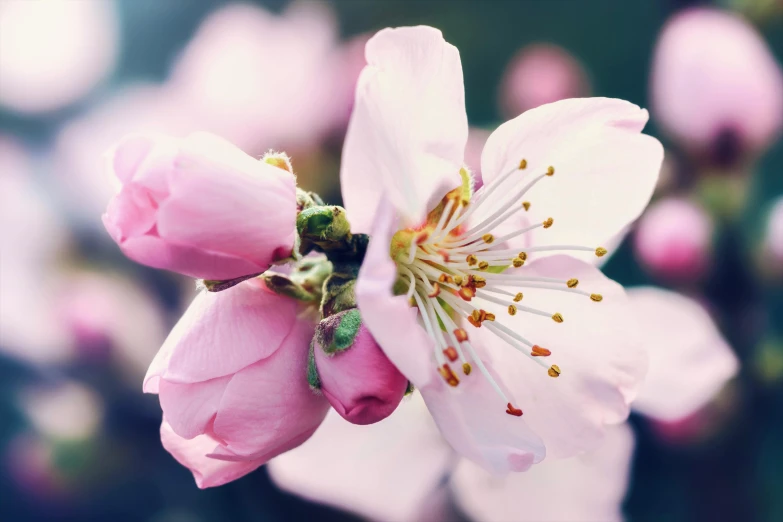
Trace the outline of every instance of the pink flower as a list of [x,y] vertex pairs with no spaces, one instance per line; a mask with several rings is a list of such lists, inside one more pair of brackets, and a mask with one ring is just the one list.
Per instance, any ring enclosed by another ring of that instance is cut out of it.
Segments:
[[526,46],[516,54],[508,65],[500,89],[500,103],[503,116],[514,117],[529,109],[564,99],[585,96],[590,90],[587,75],[581,63],[564,49],[552,44],[539,43]]
[[[320,389],[329,402],[342,417],[355,424],[371,424],[386,418],[397,408],[408,386],[408,381],[389,360],[361,322],[358,311],[353,309],[332,316],[321,321],[314,342],[314,356],[320,382]],[[320,345],[318,339],[329,344]]]
[[[524,470],[548,456],[566,457],[599,445],[607,425],[623,422],[645,367],[645,355],[638,347],[621,288],[583,260],[606,253],[599,245],[616,235],[642,212],[652,193],[662,158],[662,148],[656,140],[640,133],[647,120],[647,112],[628,102],[608,99],[571,99],[533,109],[499,127],[489,138],[482,154],[483,188],[473,195],[463,163],[468,129],[459,54],[433,27],[383,29],[367,43],[367,64],[359,80],[356,103],[343,152],[342,181],[344,199],[353,232],[372,234],[356,287],[357,301],[366,327],[395,366],[418,388],[447,441],[461,454],[493,471]],[[440,297],[456,314],[448,314],[435,297]],[[558,251],[572,252],[575,257],[551,256]]]
[[697,8],[684,11],[667,22],[659,38],[654,55],[651,86],[653,113],[663,128],[696,152],[709,155],[714,162],[732,163],[738,155],[763,150],[779,132],[783,123],[783,73],[763,39],[751,25],[734,15],[715,9]]
[[709,216],[701,207],[684,199],[669,198],[653,203],[638,223],[634,238],[634,245],[637,259],[653,273],[671,278],[688,279],[697,277],[705,273],[709,265],[713,230],[713,223]]
[[145,136],[131,136],[120,142],[110,154],[109,166],[123,187],[111,201],[103,218],[107,230],[126,255],[137,262],[199,278],[212,279],[230,279],[265,271],[272,262],[290,255],[294,243],[296,206],[294,177],[291,173],[250,157],[226,141],[210,134],[194,134],[183,140]]
[[174,328],[150,367],[144,383],[144,392],[158,393],[164,417],[161,433],[163,444],[179,461],[193,472],[199,487],[209,487],[223,484],[251,471],[269,459],[300,444],[312,435],[325,416],[329,406],[326,400],[312,393],[305,378],[309,343],[314,331],[314,321],[307,316],[296,301],[269,292],[260,279],[252,279],[221,293],[201,292]]
[[[622,520],[621,507],[628,483],[634,440],[632,430],[624,424],[608,428],[605,440],[593,451],[568,459],[543,461],[525,473],[493,475],[450,451],[427,414],[423,404],[414,396],[410,401],[406,400],[391,417],[371,427],[357,428],[334,416],[328,418],[312,438],[300,447],[271,461],[268,468],[273,479],[280,487],[314,501],[323,502],[377,520],[403,521],[422,520],[422,510],[437,492],[438,483],[448,476],[451,496],[464,513],[477,522],[513,521],[517,522],[602,521]],[[737,370],[737,360],[701,306],[689,298],[654,288],[630,289],[628,303],[634,314],[646,318],[639,325],[651,358],[649,378],[637,403],[639,411],[658,420],[689,416],[703,407]]]

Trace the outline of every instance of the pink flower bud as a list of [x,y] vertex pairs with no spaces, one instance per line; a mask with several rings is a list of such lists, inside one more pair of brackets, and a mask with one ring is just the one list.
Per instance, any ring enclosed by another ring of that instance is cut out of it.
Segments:
[[710,218],[701,208],[686,200],[671,198],[654,203],[640,220],[635,236],[635,251],[638,260],[650,270],[655,273],[666,277],[685,278],[695,277],[703,273],[708,265],[713,229],[713,224]]
[[109,155],[109,167],[123,186],[110,202],[103,219],[108,232],[128,257],[140,263],[204,279],[227,280],[265,271],[272,262],[290,255],[294,243],[296,206],[295,181],[292,173],[251,157],[226,141],[210,134],[193,134],[184,139],[146,136],[129,136],[119,143]]
[[508,65],[501,87],[500,102],[503,114],[508,117],[515,117],[526,110],[564,99],[586,96],[590,89],[586,74],[580,62],[565,50],[557,46],[549,44],[533,44],[519,51]]
[[663,128],[686,145],[717,163],[731,164],[744,154],[764,148],[779,131],[783,122],[783,73],[763,39],[751,25],[734,15],[715,9],[697,8],[684,11],[667,22],[659,38],[654,57],[651,85],[653,116]]
[[375,423],[388,417],[398,406],[408,386],[408,381],[388,359],[367,329],[362,325],[358,310],[354,309],[331,316],[320,323],[314,342],[314,356],[321,390],[332,406],[340,415],[351,423],[363,425]]

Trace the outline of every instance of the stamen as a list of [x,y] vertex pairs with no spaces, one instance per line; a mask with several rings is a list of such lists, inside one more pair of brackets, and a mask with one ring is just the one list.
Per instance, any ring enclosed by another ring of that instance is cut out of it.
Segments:
[[602,295],[600,294],[590,294],[590,299],[595,302],[601,302],[603,299]]
[[548,371],[548,375],[554,378],[560,377],[561,371],[558,365],[552,365],[549,369]]
[[574,278],[570,279],[566,282],[566,283],[569,288],[576,288],[579,282],[578,279]]
[[547,169],[547,176],[553,176],[555,171],[555,170],[553,166],[549,166]]
[[483,241],[488,244],[490,244],[494,241],[494,237],[492,234],[488,233],[482,236]]
[[563,323],[564,320],[562,315],[560,313],[556,313],[551,316],[551,318],[557,323]]
[[444,355],[452,362],[456,361],[458,359],[458,355],[456,350],[454,347],[450,346],[443,350]]
[[604,248],[603,247],[599,247],[595,249],[595,254],[597,257],[601,257],[607,254],[608,251]]
[[553,218],[549,217],[543,223],[543,228],[548,229],[546,228],[550,228],[553,224]]
[[514,416],[520,417],[524,414],[523,413],[521,409],[515,408],[510,401],[507,405],[506,413],[507,413]]
[[519,165],[519,170],[524,170],[527,166],[527,160],[523,158],[520,162]]
[[545,357],[551,355],[551,351],[545,348],[541,347],[537,345],[534,345],[531,349],[531,356],[538,356]]
[[531,203],[527,201],[524,201],[522,204],[523,207],[525,211],[528,211],[531,205]]
[[470,364],[466,362],[467,363],[463,363],[463,372],[466,376],[471,374],[472,368]]
[[518,292],[514,297],[513,301],[517,302],[521,301],[523,298],[523,294],[522,292]]
[[437,297],[440,293],[440,286],[438,283],[434,283],[432,284],[433,288],[432,292],[428,294],[428,298],[433,298]]

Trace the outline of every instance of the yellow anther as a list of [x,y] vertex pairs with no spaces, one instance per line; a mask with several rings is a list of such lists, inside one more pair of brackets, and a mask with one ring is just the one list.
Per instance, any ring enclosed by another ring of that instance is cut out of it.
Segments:
[[524,252],[520,252],[518,255],[518,257],[524,261],[525,260],[527,260],[528,255]]
[[481,261],[480,263],[479,261],[478,268],[481,270],[485,270],[489,267],[489,263],[486,261]]
[[546,175],[549,176],[553,176],[555,171],[554,167],[553,166],[549,166],[547,169]]
[[601,257],[607,254],[608,251],[604,248],[603,247],[599,247],[595,249],[595,254],[597,257]]
[[603,298],[601,294],[591,294],[590,297],[591,300],[595,302],[601,302]]
[[490,244],[494,241],[494,237],[492,234],[488,233],[482,236],[483,241],[488,244]]
[[476,309],[475,308],[471,314],[472,318],[476,321],[480,321],[481,319],[481,315],[479,310]]
[[509,315],[514,315],[517,313],[517,309],[515,305],[512,304],[508,306],[508,311]]
[[527,201],[524,201],[522,204],[522,205],[526,212],[527,211],[528,211],[531,205],[531,203]]
[[463,373],[466,375],[470,375],[472,368],[470,364],[466,362],[467,363],[463,363],[462,369],[463,367]]
[[552,226],[553,222],[553,218],[549,217],[543,223],[543,228],[548,228]]
[[558,323],[562,323],[564,319],[563,320],[563,316],[559,313],[556,313],[552,315],[552,319],[556,322]]
[[577,287],[579,282],[578,279],[574,278],[570,279],[566,282],[566,283],[569,288],[575,288]]
[[513,300],[516,302],[520,302],[523,298],[523,294],[522,292],[518,292],[514,297]]
[[525,261],[521,259],[517,257],[511,260],[514,267],[518,268],[524,265]]
[[473,266],[477,264],[478,260],[476,256],[472,254],[469,254],[466,258],[466,262],[470,265],[468,266]]
[[495,321],[496,317],[495,314],[487,312],[485,315],[484,319],[488,321]]
[[487,280],[483,277],[478,275],[474,275],[472,276],[474,283],[485,283],[486,281]]
[[463,280],[462,276],[454,276],[453,281],[454,279],[454,283],[458,286],[461,286],[463,281]]
[[522,159],[519,164],[519,169],[522,170],[526,168],[527,167],[527,163],[526,159]]
[[552,365],[548,370],[548,375],[555,378],[559,376],[560,376],[561,372],[560,367],[556,365]]

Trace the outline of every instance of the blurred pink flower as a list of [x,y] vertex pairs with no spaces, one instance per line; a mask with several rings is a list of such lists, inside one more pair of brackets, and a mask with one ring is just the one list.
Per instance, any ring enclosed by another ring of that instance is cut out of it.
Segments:
[[280,16],[247,4],[234,4],[216,10],[203,22],[191,43],[185,48],[170,77],[169,87],[174,90],[179,101],[198,117],[200,130],[205,130],[221,135],[249,153],[255,154],[271,148],[295,148],[312,146],[329,130],[343,108],[333,103],[340,72],[336,21],[328,5],[323,2],[293,2]]
[[264,272],[273,261],[290,256],[294,244],[296,207],[295,181],[292,173],[249,156],[231,144],[215,136],[202,133],[180,140],[161,137],[137,135],[127,137],[112,150],[108,158],[110,170],[123,186],[111,201],[103,218],[107,230],[126,255],[137,262],[199,278],[223,280]]
[[335,118],[335,130],[343,134],[349,122],[354,103],[357,82],[361,72],[366,65],[365,52],[365,46],[371,35],[362,34],[352,38],[338,49],[338,71],[336,75],[336,88],[333,103],[337,110]]
[[[320,389],[334,409],[344,418],[350,422],[362,425],[375,423],[387,417],[397,408],[408,386],[408,381],[384,354],[370,333],[361,322],[358,311],[354,309],[339,313],[322,320],[318,327],[314,343],[314,356],[320,382]],[[356,328],[352,321],[359,325],[349,347],[335,346],[341,343],[349,342],[348,334],[339,335],[338,331]],[[332,342],[325,347],[319,344],[319,339]]]
[[763,39],[751,25],[735,15],[715,9],[695,8],[681,12],[668,21],[659,37],[654,56],[651,85],[653,115],[662,127],[685,145],[722,163],[729,163],[737,159],[737,154],[760,152],[778,133],[783,123],[783,73]]
[[587,75],[581,63],[563,48],[552,44],[537,43],[529,45],[517,52],[508,65],[501,84],[499,97],[502,114],[506,117],[513,118],[525,111],[546,104],[565,99],[583,97],[589,94],[590,88]]
[[[563,458],[599,445],[607,425],[623,422],[645,366],[644,354],[635,348],[633,321],[627,321],[622,289],[587,263],[567,256],[546,257],[558,249],[591,259],[606,252],[596,247],[617,234],[642,212],[651,196],[663,154],[658,140],[641,134],[648,114],[629,102],[607,99],[574,99],[539,107],[503,125],[489,137],[482,156],[483,187],[467,205],[465,181],[460,175],[468,131],[459,53],[432,27],[384,29],[366,44],[368,65],[360,76],[356,103],[343,153],[342,176],[343,195],[353,232],[372,234],[355,290],[364,322],[391,361],[419,389],[444,436],[457,451],[489,469],[523,471],[547,455]],[[527,232],[531,247],[524,252],[535,260],[526,268],[497,273],[484,271],[489,262],[472,269],[470,255],[504,266],[526,263],[515,251],[503,250],[507,240]],[[527,208],[519,204],[530,188],[532,225],[496,239],[497,226]],[[440,296],[461,319],[485,326],[467,333],[433,296]],[[518,310],[529,322],[524,329],[532,342],[505,325]],[[409,285],[407,295],[392,295],[392,284],[399,279]],[[511,300],[519,290],[539,309]],[[440,272],[427,260],[438,260],[448,271]],[[440,201],[440,213],[424,221]],[[549,353],[551,347],[556,366],[544,361]],[[550,211],[561,224],[551,229]],[[464,285],[456,285],[453,275],[459,273]],[[516,402],[535,395],[539,401]],[[447,193],[463,184],[462,192]]]
[[77,100],[86,94],[113,69],[118,54],[119,28],[114,2],[107,0],[81,0],[77,2],[66,2],[55,0],[3,1],[0,5],[0,68],[3,77],[0,86],[0,104],[19,112],[34,113],[58,109]]
[[164,417],[161,433],[163,444],[182,464],[190,468],[200,488],[221,485],[251,471],[269,459],[304,442],[321,423],[329,407],[328,402],[311,391],[305,378],[309,344],[316,324],[293,299],[282,297],[269,291],[260,279],[252,279],[220,293],[201,292],[195,299],[173,330],[153,361],[144,382],[144,392],[158,393]]
[[653,203],[639,221],[634,238],[634,246],[637,259],[654,274],[679,279],[691,279],[703,275],[709,266],[713,231],[713,222],[709,215],[699,206],[685,199],[675,198],[667,198]]
[[783,197],[779,197],[774,203],[769,213],[767,222],[765,243],[768,250],[776,260],[783,263]]
[[[313,501],[323,502],[377,520],[404,521],[421,520],[421,509],[436,491],[437,483],[450,476],[451,497],[471,520],[493,522],[503,521],[532,522],[622,520],[621,507],[629,479],[629,471],[633,448],[633,433],[626,424],[608,428],[606,438],[596,450],[570,459],[543,461],[525,473],[493,475],[451,452],[428,417],[420,399],[416,395],[404,402],[390,418],[368,428],[357,428],[334,416],[329,417],[306,444],[271,461],[268,467],[272,479],[282,488]],[[668,291],[651,288],[630,289],[628,304],[634,313],[646,319],[638,324],[652,361],[648,379],[639,402],[640,411],[657,419],[685,417],[702,408],[737,371],[737,360],[701,307],[692,300]]]

